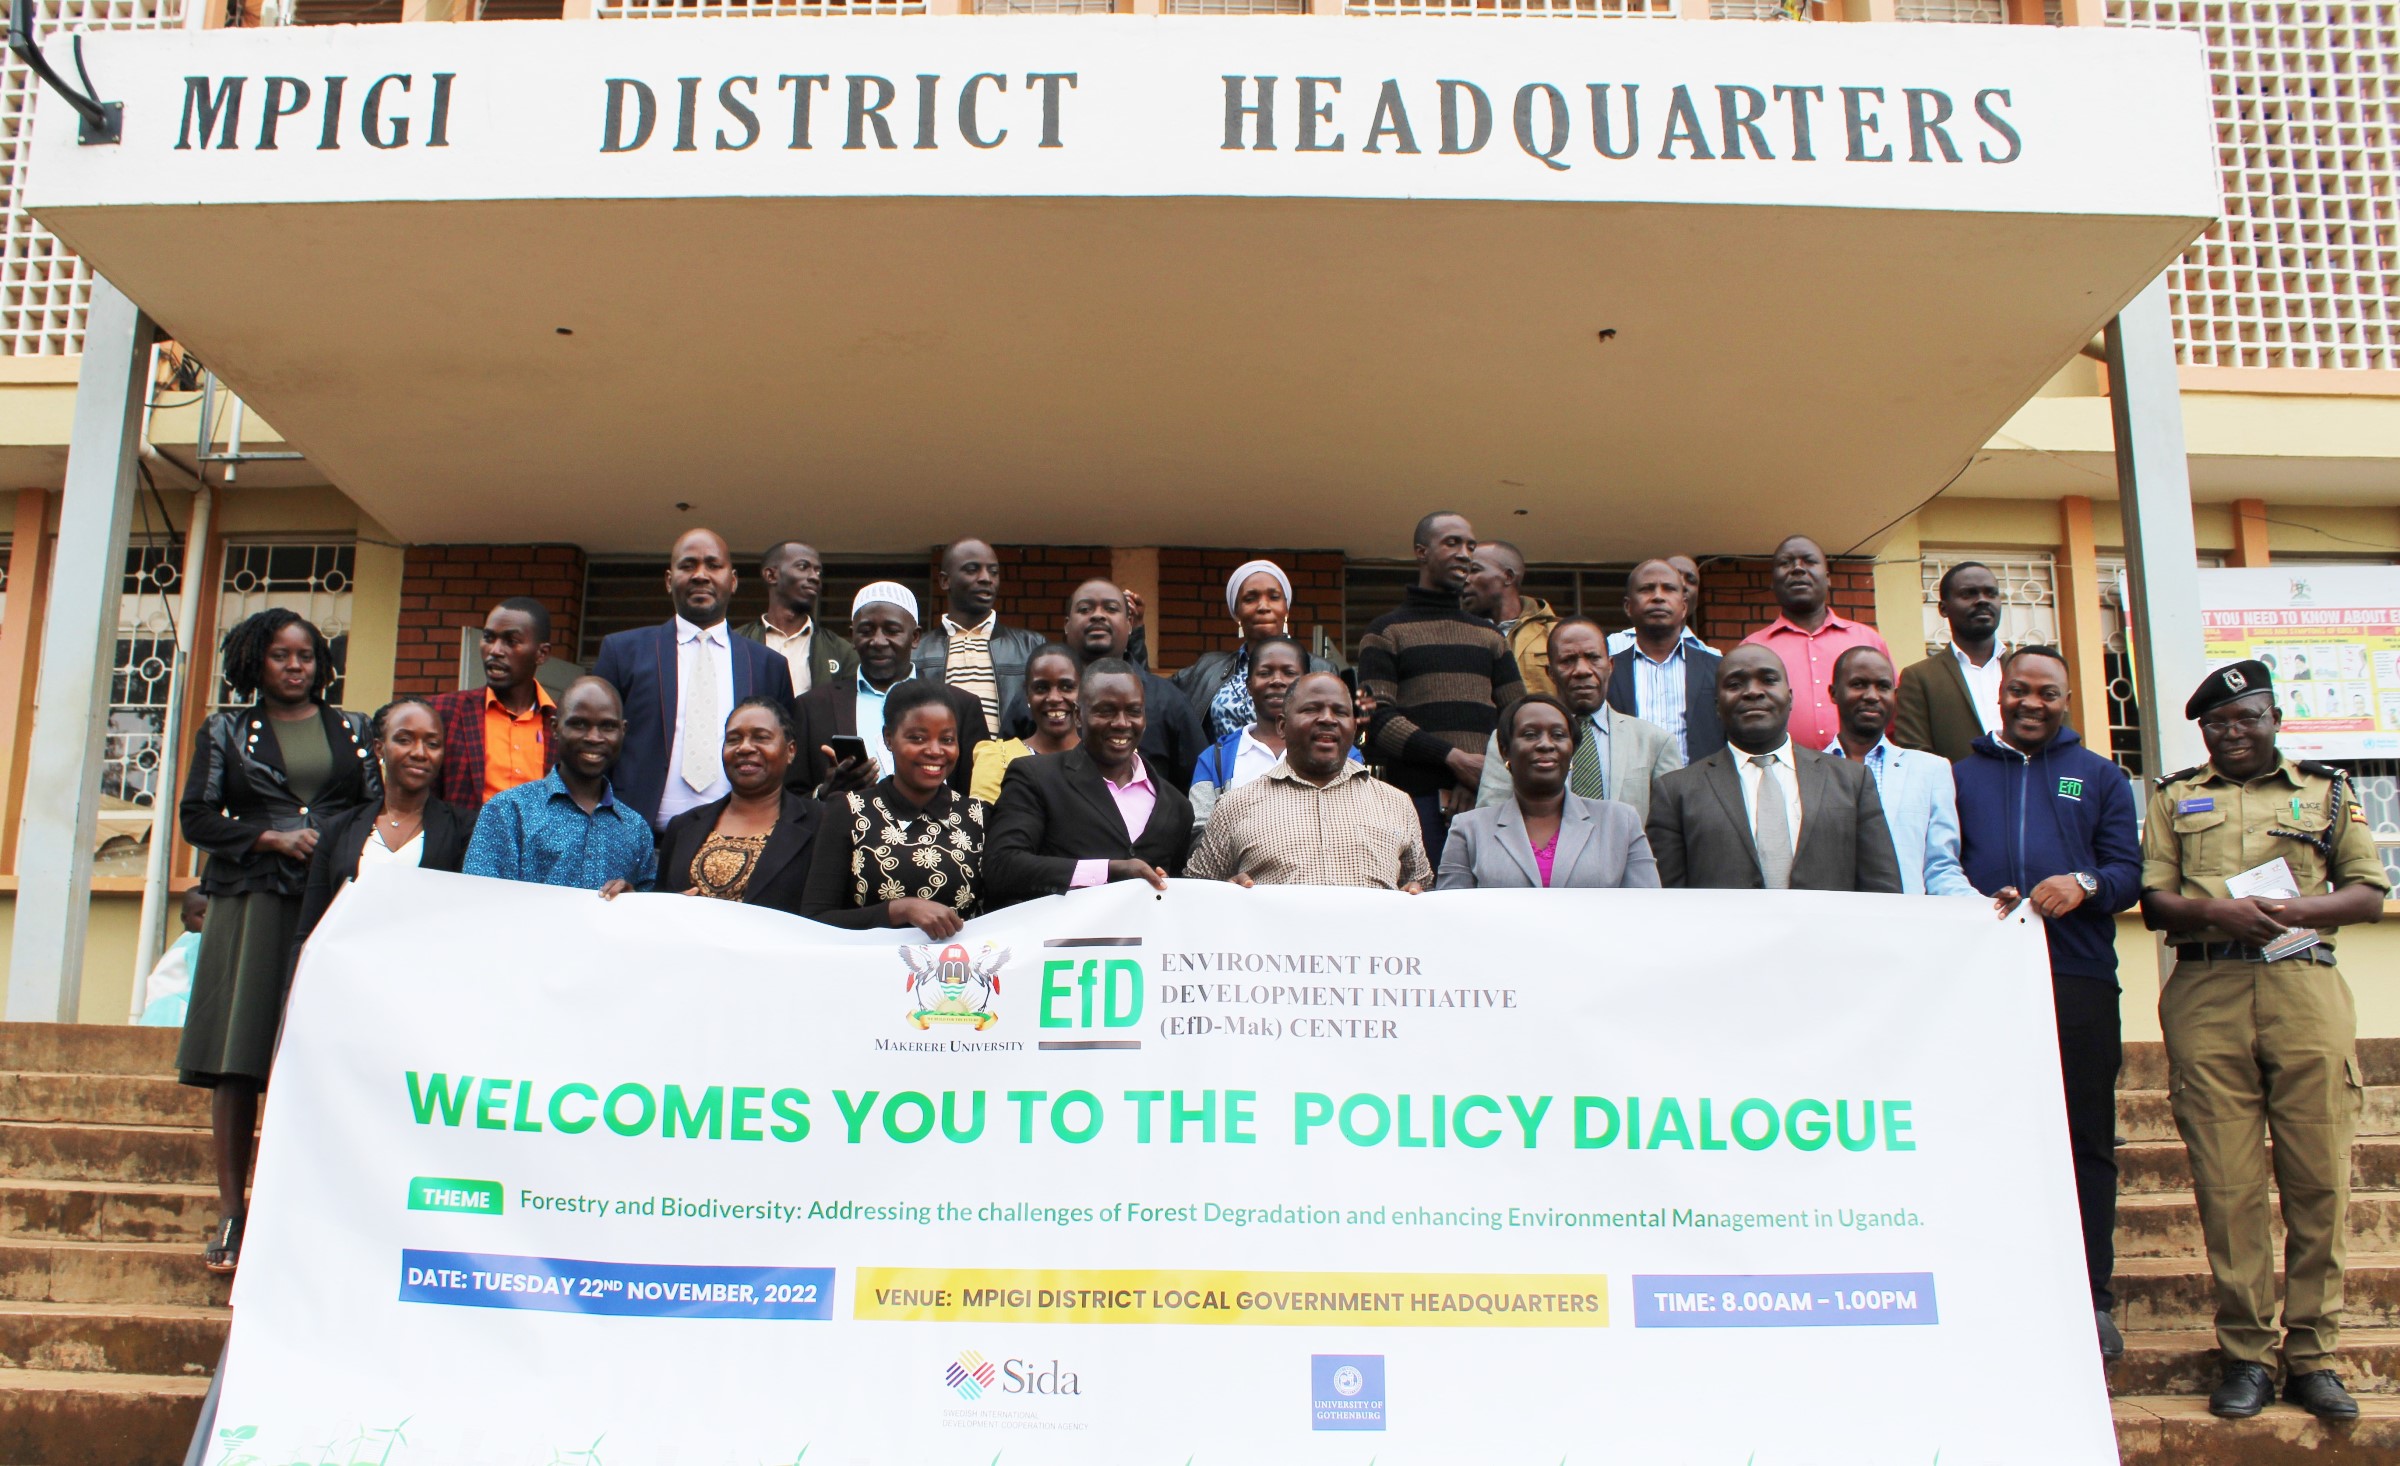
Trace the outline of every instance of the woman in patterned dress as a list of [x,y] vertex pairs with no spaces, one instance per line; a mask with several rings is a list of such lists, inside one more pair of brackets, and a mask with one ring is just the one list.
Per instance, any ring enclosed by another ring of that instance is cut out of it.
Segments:
[[767,907],[798,915],[822,811],[816,801],[784,787],[799,746],[789,714],[772,698],[755,696],[738,703],[726,721],[722,757],[731,791],[728,797],[688,810],[668,823],[659,840],[659,890]]
[[894,686],[884,705],[884,736],[896,764],[892,773],[864,792],[830,798],[801,903],[801,914],[828,924],[853,929],[914,926],[936,941],[950,937],[981,910],[980,874],[987,808],[983,802],[959,795],[946,784],[958,758],[958,722],[942,685],[914,678]]

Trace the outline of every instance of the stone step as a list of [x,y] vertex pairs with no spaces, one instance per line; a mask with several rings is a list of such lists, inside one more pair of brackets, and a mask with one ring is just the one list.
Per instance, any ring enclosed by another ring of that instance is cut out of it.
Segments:
[[223,1307],[230,1293],[231,1279],[208,1273],[202,1263],[201,1246],[188,1243],[99,1243],[64,1241],[0,1239],[0,1301]]
[[[2166,1090],[2120,1090],[2117,1103],[2119,1134],[2129,1142],[2179,1141]],[[2376,1085],[2366,1089],[2358,1133],[2361,1138],[2400,1136],[2400,1085]]]
[[0,1460],[20,1466],[177,1466],[185,1457],[209,1383],[204,1377],[118,1375],[38,1370],[0,1371]]
[[[2124,1043],[2118,1088],[2126,1090],[2163,1090],[2167,1088],[2167,1064],[2162,1041],[2140,1041]],[[2400,1037],[2358,1038],[2355,1048],[2362,1068],[2363,1083],[2370,1086],[2400,1085]]]
[[204,1376],[214,1372],[232,1318],[228,1309],[186,1306],[32,1303],[0,1303],[0,1368],[141,1375]]
[[[2120,1258],[2116,1265],[2112,1287],[2117,1299],[2116,1317],[2121,1329],[2155,1331],[2205,1330],[2213,1327],[2215,1311],[2212,1278],[2205,1258]],[[2345,1331],[2400,1327],[2400,1254],[2353,1251],[2347,1257],[2345,1279]]]
[[170,1076],[175,1073],[175,1056],[182,1032],[179,1028],[17,1022],[0,1024],[0,1072],[29,1072]]
[[54,1122],[206,1129],[209,1124],[209,1092],[160,1076],[19,1072],[0,1074],[0,1121]]
[[[2193,1185],[2188,1156],[2180,1141],[2168,1142],[2128,1142],[2115,1152],[2120,1171],[2120,1193],[2128,1194],[2189,1190]],[[2352,1146],[2352,1185],[2357,1191],[2400,1189],[2400,1137],[2359,1138]],[[6,1137],[0,1137],[0,1156],[5,1156]]]
[[[2206,1395],[2219,1379],[2219,1357],[2213,1330],[2148,1331],[2138,1330],[2126,1333],[2127,1355],[2107,1368],[2113,1395]],[[2400,1397],[2400,1328],[2344,1329],[2334,1367],[2352,1394]]]
[[0,1181],[0,1237],[37,1238],[99,1242],[153,1242],[204,1243],[218,1221],[219,1201],[215,1185],[46,1180]]
[[[2201,1258],[2206,1254],[2197,1210],[2190,1190],[2125,1194],[2119,1199],[2116,1250],[2120,1258]],[[2400,1252],[2400,1190],[2353,1191],[2347,1215],[2348,1244],[2353,1253]],[[2281,1246],[2282,1230],[2279,1217],[2275,1224],[2276,1245]]]
[[2122,1466],[2390,1466],[2400,1459],[2400,1395],[2360,1396],[2361,1419],[2341,1426],[2327,1426],[2294,1406],[2277,1404],[2247,1421],[2222,1421],[2208,1414],[2204,1396],[2119,1397],[2111,1402]]
[[213,1178],[215,1165],[210,1134],[204,1130],[80,1124],[0,1122],[0,1179],[85,1180],[187,1184]]

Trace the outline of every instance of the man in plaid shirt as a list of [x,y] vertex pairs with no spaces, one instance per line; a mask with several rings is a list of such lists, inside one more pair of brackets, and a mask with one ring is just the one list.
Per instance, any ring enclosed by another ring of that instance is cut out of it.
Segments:
[[486,682],[482,688],[446,692],[429,699],[443,724],[445,753],[439,797],[470,815],[501,792],[541,778],[555,762],[555,704],[537,680],[537,670],[548,658],[551,627],[548,609],[535,598],[519,596],[502,601],[487,617],[481,635]]

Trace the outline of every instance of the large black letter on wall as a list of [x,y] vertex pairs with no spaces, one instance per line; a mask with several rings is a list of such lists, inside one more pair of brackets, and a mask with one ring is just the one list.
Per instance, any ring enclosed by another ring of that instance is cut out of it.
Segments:
[[[601,152],[610,153],[636,150],[644,146],[651,136],[656,117],[655,95],[645,83],[631,78],[609,78],[606,83],[607,91]],[[630,137],[625,128],[625,101],[630,95],[635,105]]]
[[207,148],[209,132],[222,120],[222,129],[218,146],[221,150],[238,148],[236,133],[245,78],[239,76],[223,78],[212,96],[206,76],[187,76],[182,125],[176,150],[191,149],[195,117],[197,121],[201,149]]
[[1274,90],[1277,80],[1274,76],[1254,77],[1258,90],[1258,102],[1247,105],[1242,101],[1245,78],[1237,75],[1225,75],[1225,118],[1223,150],[1242,150],[1242,118],[1249,116],[1256,118],[1256,141],[1248,146],[1253,150],[1274,150]]

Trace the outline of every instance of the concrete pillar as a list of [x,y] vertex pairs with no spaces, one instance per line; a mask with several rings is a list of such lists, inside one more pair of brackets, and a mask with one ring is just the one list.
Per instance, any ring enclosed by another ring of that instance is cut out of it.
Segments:
[[106,716],[129,519],[135,490],[137,437],[147,393],[153,323],[110,282],[96,276],[92,284],[81,377],[76,397],[51,590],[41,649],[32,737],[25,759],[28,774],[18,848],[18,881],[6,1015],[9,1020],[74,1022],[78,1017]]
[[2106,346],[2121,518],[2128,571],[2127,629],[2142,717],[2143,771],[2149,779],[2199,763],[2206,755],[2195,725],[2181,716],[2181,707],[2206,670],[2197,575],[2197,554],[2168,291],[2163,275],[2148,286],[2106,327]]
[[2262,568],[2271,565],[2270,535],[2265,504],[2261,498],[2248,498],[2234,501],[2234,546],[2228,565],[2241,568]]
[[2074,690],[2073,726],[2097,752],[2109,753],[2109,727],[2103,599],[2094,528],[2094,502],[2087,496],[2068,496],[2060,499],[2060,552],[2058,557],[2056,593],[2061,649],[2068,659]]

